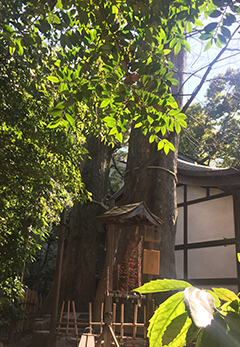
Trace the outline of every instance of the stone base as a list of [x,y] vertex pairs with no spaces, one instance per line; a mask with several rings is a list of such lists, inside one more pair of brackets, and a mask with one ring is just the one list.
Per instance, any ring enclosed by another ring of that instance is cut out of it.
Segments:
[[50,333],[50,331],[44,330],[40,331],[33,331],[31,345],[29,346],[34,347],[46,347],[48,345],[48,341]]

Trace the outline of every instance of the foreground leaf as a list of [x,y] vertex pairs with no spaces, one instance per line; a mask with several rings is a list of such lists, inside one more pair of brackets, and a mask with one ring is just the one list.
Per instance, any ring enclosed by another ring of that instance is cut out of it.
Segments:
[[153,316],[150,320],[148,331],[148,335],[149,339],[150,347],[158,347],[163,346],[163,336],[167,328],[174,319],[179,316],[186,312],[185,307],[183,300],[183,292],[178,292],[163,302],[155,312]]
[[168,326],[163,336],[163,345],[167,345],[170,347],[181,347],[186,346],[186,339],[188,331],[192,323],[191,319],[188,316],[187,312],[185,312],[180,315],[174,319],[172,321]]
[[239,300],[238,296],[233,292],[228,289],[224,288],[212,288],[212,289],[217,296],[222,300],[226,301],[230,301]]
[[169,279],[164,279],[162,280],[157,280],[151,281],[136,289],[133,290],[136,291],[140,293],[153,293],[169,291],[174,290],[179,290],[184,289],[191,286],[192,285],[184,281]]

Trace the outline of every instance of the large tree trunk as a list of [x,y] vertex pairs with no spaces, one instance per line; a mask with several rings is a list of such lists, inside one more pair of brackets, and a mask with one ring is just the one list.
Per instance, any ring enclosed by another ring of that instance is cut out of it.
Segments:
[[[63,266],[61,280],[59,306],[64,301],[70,300],[75,302],[76,309],[82,312],[87,312],[89,303],[94,301],[96,286],[96,265],[100,249],[99,248],[100,239],[105,232],[103,225],[96,220],[96,216],[100,215],[106,211],[103,207],[103,202],[107,195],[109,171],[113,149],[103,144],[99,138],[91,137],[89,139],[87,147],[91,158],[86,158],[81,169],[83,181],[87,190],[92,193],[93,200],[83,204],[79,202],[75,203],[71,213],[70,221],[68,227],[68,236],[65,242],[65,248]],[[52,289],[44,305],[44,312],[49,310],[52,299]]]
[[[124,204],[145,201],[151,212],[155,214],[165,222],[161,227],[161,241],[159,246],[160,252],[160,269],[159,278],[175,278],[176,274],[175,269],[175,240],[177,213],[176,193],[177,175],[177,161],[179,141],[179,136],[175,133],[170,133],[166,138],[175,146],[175,152],[170,151],[167,156],[162,150],[158,152],[155,143],[149,144],[148,138],[142,135],[140,129],[133,129],[130,137],[127,169],[127,173],[125,177],[125,186],[123,198],[120,205]],[[184,79],[185,59],[185,54],[182,50],[176,57],[172,53],[171,60],[174,64],[175,74],[174,78],[178,79],[180,85],[172,87],[172,93],[181,109],[182,103],[182,98],[179,91]]]
[[[175,238],[177,214],[176,194],[177,174],[177,160],[179,140],[179,136],[175,133],[168,134],[167,139],[175,146],[175,152],[170,151],[167,156],[162,150],[158,152],[155,144],[149,144],[148,137],[144,136],[140,129],[133,128],[130,135],[128,159],[127,164],[127,172],[125,176],[125,180],[124,193],[120,205],[128,204],[143,201],[145,201],[151,212],[155,214],[165,222],[161,228],[161,241],[158,246],[160,250],[160,269],[159,278],[175,278],[176,274],[175,269]],[[141,239],[141,233],[136,233],[136,230],[128,231],[128,235],[123,231],[120,236],[116,258],[118,262],[123,260],[127,261],[131,252],[129,248],[135,249]],[[185,54],[182,50],[177,56],[172,55],[171,60],[174,64],[176,72],[174,78],[178,79],[179,85],[173,87],[172,92],[180,108],[182,105],[182,98],[179,94],[179,89],[183,83],[185,64]],[[99,288],[95,302],[99,302],[98,298],[103,296],[102,291],[106,286],[106,275],[101,278],[101,288]],[[158,301],[163,300],[159,296]]]
[[67,242],[66,256],[63,267],[60,296],[60,302],[66,300],[74,300],[76,305],[77,310],[84,311],[88,311],[88,306],[89,302],[93,302],[96,289],[96,281],[95,277],[97,257],[98,257],[100,234],[104,232],[103,227],[96,219],[96,216],[105,212],[102,206],[98,203],[102,202],[106,198],[108,186],[109,166],[113,150],[112,148],[105,145],[99,139],[91,138],[88,143],[88,148],[91,158],[85,161],[82,173],[82,178],[87,190],[92,193],[92,198],[94,202],[88,202],[84,204],[78,203],[75,204],[72,212],[69,227],[69,236]]
[[[148,138],[142,135],[140,130],[133,128],[129,145],[129,153],[127,171],[124,194],[121,204],[125,204],[143,201],[147,204],[151,212],[155,214],[165,222],[161,227],[160,260],[160,277],[175,278],[175,261],[174,257],[175,237],[175,230],[177,214],[176,203],[176,181],[178,137],[175,133],[168,137],[176,148],[175,152],[170,152],[167,156],[161,152],[157,153],[155,144],[149,144]],[[153,160],[151,158],[157,158]],[[143,164],[149,162],[149,164]]]

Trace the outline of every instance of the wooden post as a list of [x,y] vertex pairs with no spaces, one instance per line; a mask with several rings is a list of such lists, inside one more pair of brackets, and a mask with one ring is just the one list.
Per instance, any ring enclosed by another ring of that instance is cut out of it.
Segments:
[[64,236],[65,226],[66,214],[66,210],[64,209],[60,217],[60,225],[58,242],[58,246],[57,259],[55,275],[54,280],[54,291],[53,296],[54,300],[51,314],[50,333],[49,337],[48,344],[49,347],[53,344],[56,339],[56,330],[57,320],[58,308],[59,300],[60,286],[61,278],[62,264],[63,256]]
[[76,340],[78,343],[78,332],[77,321],[76,316],[75,303],[76,302],[72,301],[72,305],[73,313],[74,320],[75,332]]
[[[108,242],[107,246],[108,252],[108,261],[107,282],[107,294],[105,300],[105,304],[104,319],[105,323],[107,326],[111,326],[112,322],[112,298],[109,294],[108,296],[110,290],[112,290],[113,286],[113,272],[114,250],[114,228],[111,226],[109,226],[108,235]],[[105,329],[104,338],[104,347],[111,347],[111,341],[112,337],[111,334],[110,329]]]

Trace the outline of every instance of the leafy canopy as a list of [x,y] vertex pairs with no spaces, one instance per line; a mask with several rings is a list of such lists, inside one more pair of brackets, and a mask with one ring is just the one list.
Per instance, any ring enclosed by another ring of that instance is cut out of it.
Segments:
[[198,158],[200,162],[209,164],[213,163],[217,166],[227,167],[228,166],[236,166],[240,164],[240,150],[239,146],[240,126],[240,111],[239,107],[240,97],[240,70],[228,69],[225,74],[220,74],[213,78],[207,91],[204,103],[192,105],[187,112],[188,120],[188,128],[182,132],[179,149],[182,152],[194,158]]
[[201,39],[211,38],[211,45],[214,41],[219,47],[219,39],[224,45],[230,36],[228,27],[236,21],[236,17],[229,12],[237,12],[238,1],[214,1],[206,2],[202,0],[194,1],[185,0],[165,1],[150,0],[146,2],[122,1],[117,2],[93,0],[23,1],[22,6],[20,1],[15,0],[13,3],[18,9],[10,19],[3,20],[2,33],[8,44],[11,53],[17,51],[19,55],[26,55],[34,46],[39,47],[41,53],[49,55],[46,77],[54,90],[57,86],[59,102],[51,111],[52,119],[51,126],[69,123],[73,125],[77,107],[81,109],[81,122],[104,138],[107,134],[121,142],[128,122],[133,120],[136,127],[142,127],[144,134],[150,133],[150,142],[157,141],[159,150],[163,148],[167,152],[174,149],[165,137],[167,131],[180,132],[181,128],[186,126],[185,115],[181,113],[171,93],[171,87],[179,82],[174,78],[173,65],[169,57],[170,53],[178,54],[182,48],[189,51],[190,47],[184,36],[185,26],[190,33],[196,26],[202,25],[198,18],[203,10],[206,16],[214,17],[221,16],[220,24],[204,28],[206,35]]

